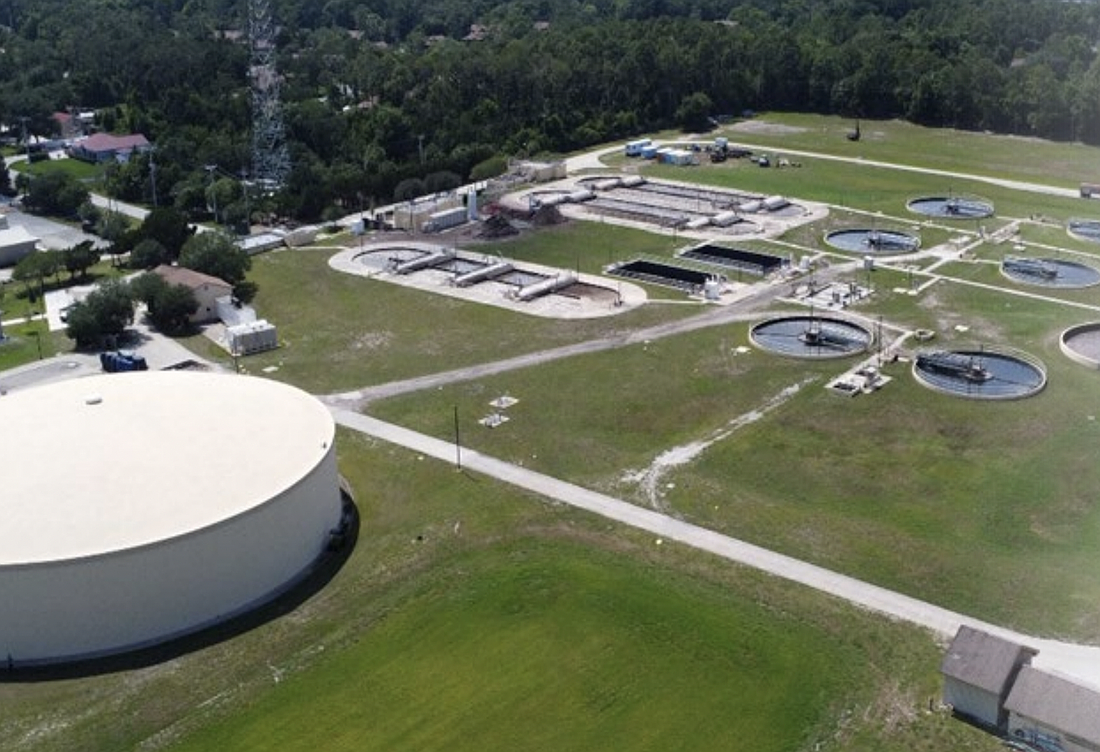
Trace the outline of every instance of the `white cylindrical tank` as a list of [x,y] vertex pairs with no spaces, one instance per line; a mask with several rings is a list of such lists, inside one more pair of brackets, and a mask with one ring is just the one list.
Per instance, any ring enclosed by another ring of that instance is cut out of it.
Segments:
[[720,227],[727,227],[741,220],[738,213],[734,211],[725,211],[714,215],[710,220],[713,225]]
[[790,205],[789,200],[782,196],[778,195],[774,195],[763,200],[762,205],[766,211],[776,211],[784,208]]
[[546,295],[573,284],[577,281],[578,277],[572,273],[566,273],[561,275],[544,279],[526,286],[522,288],[517,294],[518,299],[522,301],[529,301],[542,296]]
[[709,301],[715,301],[719,299],[722,291],[722,283],[720,279],[712,276],[707,279],[704,284],[704,298]]
[[4,442],[7,468],[0,504],[4,519],[0,539],[0,655],[19,665],[97,656],[153,644],[215,624],[273,598],[308,573],[341,523],[342,508],[334,449],[335,427],[331,415],[315,398],[293,387],[266,379],[196,372],[151,371],[88,377],[24,389],[0,398],[0,415],[6,435],[20,438]]

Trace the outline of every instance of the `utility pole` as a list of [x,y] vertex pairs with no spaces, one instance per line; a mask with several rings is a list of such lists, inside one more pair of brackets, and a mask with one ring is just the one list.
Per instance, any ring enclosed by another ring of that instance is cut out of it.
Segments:
[[249,186],[247,178],[248,174],[247,170],[242,168],[240,171],[242,192],[245,206],[245,236],[251,236],[251,220],[249,198]]
[[26,125],[28,118],[27,116],[20,116],[19,118],[21,125],[21,133],[25,152],[28,162],[30,161],[30,145],[29,143]]
[[462,467],[461,456],[461,448],[459,428],[459,421],[458,406],[455,404],[453,413],[454,417],[454,428],[456,457],[456,470],[461,471]]
[[216,191],[214,189],[214,184],[216,175],[217,165],[211,164],[205,165],[205,169],[210,176],[210,194],[212,205],[215,225],[219,223]]
[[152,193],[152,202],[155,209],[158,205],[156,181],[156,165],[154,159],[154,151],[150,150],[149,162],[151,187]]

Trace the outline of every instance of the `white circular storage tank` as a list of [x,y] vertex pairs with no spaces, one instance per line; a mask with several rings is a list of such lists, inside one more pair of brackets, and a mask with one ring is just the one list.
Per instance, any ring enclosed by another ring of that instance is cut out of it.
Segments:
[[0,662],[17,665],[91,657],[153,644],[211,625],[268,601],[301,578],[326,548],[330,531],[341,524],[341,502],[334,450],[335,422],[320,402],[294,387],[259,378],[187,372],[139,372],[81,378],[19,391],[0,398],[4,476],[0,488]]

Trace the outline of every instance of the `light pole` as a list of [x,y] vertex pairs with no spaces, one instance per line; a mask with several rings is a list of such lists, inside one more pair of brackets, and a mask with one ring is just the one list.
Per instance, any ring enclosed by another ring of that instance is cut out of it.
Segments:
[[454,430],[456,457],[456,470],[460,471],[462,470],[461,447],[459,424],[459,415],[457,403],[453,408]]
[[155,209],[158,205],[158,200],[156,182],[156,164],[154,160],[154,150],[150,148],[149,155],[149,165],[150,181],[152,196],[152,202]]
[[251,236],[251,221],[249,199],[249,185],[247,179],[248,173],[246,169],[242,168],[240,172],[241,178],[241,185],[245,208],[245,236]]
[[43,360],[43,354],[41,340],[41,333],[34,322],[38,315],[37,311],[32,310],[30,313],[30,323],[35,327],[29,331],[29,335],[35,338],[37,350],[37,355],[39,360]]
[[204,167],[210,177],[210,195],[213,209],[214,221],[216,225],[219,223],[216,192],[214,188],[215,174],[218,165],[212,164],[208,164]]

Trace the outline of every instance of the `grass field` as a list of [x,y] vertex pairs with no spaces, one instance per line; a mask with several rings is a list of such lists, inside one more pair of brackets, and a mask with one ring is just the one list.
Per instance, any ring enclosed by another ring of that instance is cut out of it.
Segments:
[[[650,306],[616,316],[582,321],[550,320],[461,301],[442,295],[431,295],[330,270],[328,260],[335,250],[282,251],[256,258],[251,275],[262,289],[256,305],[263,316],[278,322],[281,350],[248,358],[247,366],[253,373],[274,365],[280,369],[274,376],[316,392],[334,392],[435,371],[441,371],[630,330],[697,313],[701,306]],[[510,257],[550,264],[568,256],[571,269],[579,252],[582,271],[598,269],[609,247],[624,255],[660,251],[668,254],[669,241],[647,233],[588,223],[559,228],[499,248]]]
[[537,749],[720,750],[746,743],[764,750],[996,750],[998,742],[927,705],[937,695],[939,647],[921,632],[848,607],[838,601],[597,520],[361,437],[340,434],[340,466],[356,489],[363,522],[358,546],[335,580],[294,612],[230,640],[148,667],[80,679],[0,684],[0,748],[7,750],[252,750]]
[[744,142],[769,147],[778,153],[785,149],[798,150],[955,172],[995,176],[1007,179],[1038,182],[1077,190],[1081,182],[1094,182],[1096,178],[1096,148],[1079,144],[1055,143],[1031,138],[946,129],[928,129],[898,120],[863,122],[861,141],[851,142],[845,137],[853,124],[850,120],[792,113],[765,113],[741,125],[720,130],[734,142]]
[[[1001,744],[929,704],[941,692],[937,670],[943,649],[927,634],[806,590],[563,507],[368,438],[340,431],[340,470],[355,491],[362,524],[357,546],[335,579],[289,613],[227,640],[150,665],[93,676],[0,682],[0,750],[188,750],[657,749],[868,750],[996,750]],[[1019,402],[987,404],[943,397],[916,385],[903,362],[883,367],[894,380],[876,395],[845,399],[821,389],[845,364],[786,360],[745,347],[750,322],[738,322],[372,404],[371,413],[449,439],[457,406],[469,446],[992,621],[1045,634],[1100,640],[1100,519],[1096,374],[1066,361],[1057,347],[1061,329],[1097,315],[1057,302],[1098,303],[1094,291],[1058,292],[1041,301],[999,275],[996,263],[1012,246],[989,243],[968,259],[847,275],[873,281],[875,295],[857,311],[871,323],[936,330],[936,344],[999,342],[1023,349],[1046,363],[1051,381],[1042,395]],[[270,253],[254,259],[258,312],[278,325],[283,348],[242,362],[317,393],[340,391],[625,332],[700,313],[703,307],[653,289],[658,303],[624,315],[591,321],[549,321],[334,272],[326,265],[332,248]],[[903,202],[921,193],[977,193],[998,203],[992,231],[1014,216],[1078,217],[1089,204],[1054,198],[1027,202],[1019,191],[805,158],[801,169],[767,170],[736,162],[670,176],[833,202],[847,208],[760,249],[822,251],[825,231],[862,222],[912,223]],[[1068,184],[1096,150],[917,129],[897,123],[864,123],[864,157]],[[683,241],[597,223],[574,223],[479,250],[588,272],[633,255],[668,256]],[[847,150],[846,121],[769,115],[768,119],[805,130],[750,134],[769,149]],[[1024,224],[1020,239],[1096,254],[1051,224]],[[519,398],[506,425],[490,432],[474,423],[503,392]],[[645,476],[662,452],[710,441],[692,460]],[[980,227],[920,227],[925,247]],[[898,291],[930,273],[946,277],[917,297]],[[1048,177],[1041,167],[1066,163]],[[792,308],[779,302],[759,314]]]
[[95,182],[101,180],[105,173],[104,165],[97,165],[76,159],[64,158],[62,159],[52,159],[35,162],[20,161],[13,163],[12,167],[14,171],[34,176],[55,173],[64,173],[86,182]]

